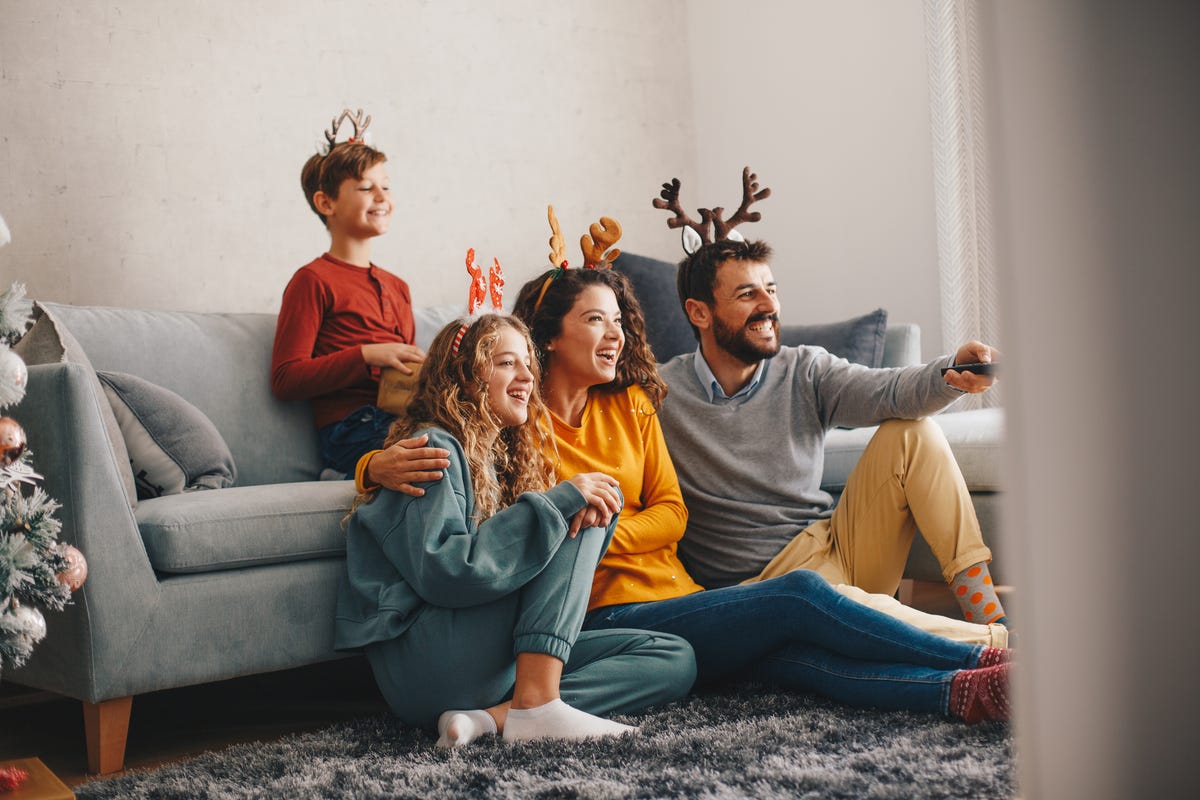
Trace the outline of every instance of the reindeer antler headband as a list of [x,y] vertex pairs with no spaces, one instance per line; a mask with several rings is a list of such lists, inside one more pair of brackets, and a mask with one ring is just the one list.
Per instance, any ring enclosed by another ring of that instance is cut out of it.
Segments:
[[471,278],[469,292],[467,321],[462,324],[452,346],[452,351],[457,354],[462,340],[473,318],[477,316],[483,305],[485,297],[489,297],[494,312],[503,313],[503,296],[504,278],[502,269],[497,257],[485,278],[482,267],[475,263],[475,249],[469,248],[466,255],[466,269]]
[[330,152],[337,144],[336,138],[343,121],[349,121],[353,128],[353,134],[347,141],[353,143],[366,143],[365,135],[371,121],[370,115],[365,116],[361,108],[353,115],[349,108],[344,108],[340,115],[333,118],[331,126],[324,134],[328,144],[326,153]]
[[[611,247],[621,238],[622,230],[620,225],[614,218],[602,216],[598,223],[593,223],[589,228],[589,232],[581,237],[580,244],[585,268],[592,269],[609,268],[620,254],[621,250]],[[547,216],[552,232],[549,242],[552,249],[549,258],[552,268],[547,275],[534,306],[535,314],[539,307],[551,283],[563,274],[564,270],[569,268],[569,263],[566,257],[566,246],[552,205],[547,206]]]
[[745,239],[734,228],[744,222],[757,222],[761,217],[761,213],[748,211],[750,204],[770,196],[770,188],[758,189],[757,177],[747,165],[742,172],[743,196],[741,205],[728,221],[723,219],[724,209],[720,207],[698,209],[701,219],[697,221],[690,219],[679,203],[680,180],[674,177],[669,183],[664,183],[659,197],[653,200],[653,207],[674,212],[676,216],[668,220],[669,229],[683,228],[682,237],[684,251],[691,256],[704,245],[728,239],[740,241]]

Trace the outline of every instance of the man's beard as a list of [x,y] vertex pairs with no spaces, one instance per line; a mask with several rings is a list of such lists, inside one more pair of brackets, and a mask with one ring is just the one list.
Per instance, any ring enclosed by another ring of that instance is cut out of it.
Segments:
[[[736,329],[726,326],[719,317],[714,316],[713,332],[716,344],[722,349],[747,365],[753,365],[765,358],[770,358],[777,354],[780,348],[778,332],[779,327],[777,315],[771,314],[761,314],[748,319],[744,325]],[[775,339],[771,343],[751,341],[748,326],[764,320],[770,320],[775,334]]]

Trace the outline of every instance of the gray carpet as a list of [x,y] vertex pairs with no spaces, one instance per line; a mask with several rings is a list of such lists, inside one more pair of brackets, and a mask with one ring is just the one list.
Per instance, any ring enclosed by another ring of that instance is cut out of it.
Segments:
[[1008,725],[989,723],[972,727],[923,714],[848,709],[819,699],[758,687],[746,687],[707,693],[641,715],[617,718],[642,726],[641,736],[600,742],[542,742],[509,747],[493,738],[455,752],[437,751],[431,736],[406,728],[389,717],[366,718],[269,743],[236,746],[175,765],[81,785],[76,789],[78,798],[591,798],[884,798],[1010,798],[1016,795],[1014,749]]

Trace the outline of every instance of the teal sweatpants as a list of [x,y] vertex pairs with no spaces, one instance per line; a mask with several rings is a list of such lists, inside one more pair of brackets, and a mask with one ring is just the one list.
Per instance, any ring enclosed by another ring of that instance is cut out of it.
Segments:
[[439,715],[449,709],[488,708],[511,698],[515,680],[515,653],[532,652],[552,655],[565,661],[560,689],[564,702],[595,715],[628,712],[681,698],[688,692],[695,677],[695,660],[689,643],[678,637],[663,633],[623,629],[580,632],[595,568],[612,537],[615,522],[606,529],[590,528],[562,544],[547,566],[519,590],[485,605],[457,608],[426,606],[411,627],[397,639],[368,646],[366,652],[380,690],[395,715],[408,725],[433,730]]

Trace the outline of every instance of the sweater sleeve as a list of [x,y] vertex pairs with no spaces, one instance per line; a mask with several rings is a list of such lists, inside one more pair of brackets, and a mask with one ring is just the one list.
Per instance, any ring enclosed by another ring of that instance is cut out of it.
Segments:
[[369,375],[369,369],[362,357],[361,344],[314,358],[314,350],[324,315],[331,306],[330,289],[310,269],[302,268],[293,277],[285,289],[278,319],[272,353],[271,386],[276,397],[285,401],[311,398],[356,384]]
[[569,518],[586,504],[581,493],[571,483],[562,483],[544,493],[528,493],[477,526],[473,520],[472,488],[461,449],[456,441],[444,434],[430,437],[430,444],[451,450],[450,464],[441,480],[422,484],[426,494],[418,498],[385,489],[363,516],[386,558],[426,602],[445,607],[465,607],[483,604],[508,594],[524,585],[547,565],[566,535]]
[[668,451],[658,415],[644,395],[635,406],[644,453],[642,490],[640,500],[641,510],[631,511],[628,505],[621,513],[609,550],[614,553],[629,554],[653,552],[673,545],[681,539],[686,528],[687,514],[675,468]]
[[949,357],[942,357],[924,365],[897,368],[877,369],[855,364],[816,348],[816,352],[796,376],[802,385],[810,383],[815,391],[820,415],[826,427],[859,427],[875,425],[892,418],[915,419],[937,413],[961,397],[963,393],[947,384],[940,374],[940,367],[949,365]]

